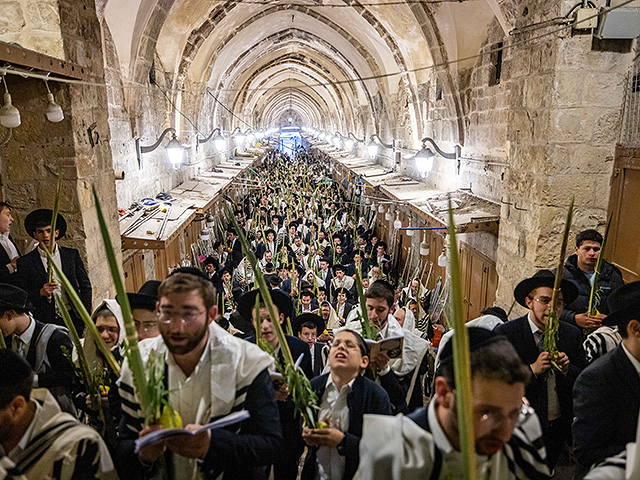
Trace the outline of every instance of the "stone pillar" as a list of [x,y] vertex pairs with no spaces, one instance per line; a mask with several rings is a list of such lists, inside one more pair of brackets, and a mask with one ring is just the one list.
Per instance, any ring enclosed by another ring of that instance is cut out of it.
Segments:
[[[575,208],[568,254],[574,246],[574,235],[585,228],[604,229],[615,146],[620,134],[624,99],[624,79],[631,61],[630,42],[599,42],[589,34],[572,34],[568,30],[516,48],[510,68],[512,87],[507,134],[510,167],[505,174],[504,195],[501,217],[497,267],[499,278],[497,304],[508,308],[513,300],[513,289],[518,282],[538,269],[555,267],[559,253],[561,236],[571,195],[575,197]],[[560,2],[549,11],[547,2],[537,1],[538,7],[528,4],[529,10],[547,18],[571,8],[572,2]],[[525,23],[537,21],[530,14]],[[542,32],[535,31],[525,35],[536,36]],[[511,41],[523,40],[524,34]]]
[[84,260],[93,285],[94,304],[100,299],[113,296],[114,292],[97,220],[96,210],[91,192],[92,184],[96,187],[118,257],[120,259],[120,239],[115,198],[115,182],[109,138],[107,100],[104,85],[104,77],[100,30],[93,2],[78,3],[70,0],[59,0],[58,4],[65,60],[84,66],[90,75],[89,81],[99,85],[77,85],[49,82],[56,101],[64,110],[65,118],[61,123],[49,123],[43,115],[47,102],[44,81],[12,76],[8,77],[14,105],[21,111],[22,125],[13,130],[13,137],[0,151],[5,199],[14,206],[14,230],[20,246],[24,247],[28,239],[23,223],[26,214],[36,208],[53,208],[57,175],[63,174],[64,185],[61,201],[61,211],[68,223],[68,232],[61,245],[78,248]]

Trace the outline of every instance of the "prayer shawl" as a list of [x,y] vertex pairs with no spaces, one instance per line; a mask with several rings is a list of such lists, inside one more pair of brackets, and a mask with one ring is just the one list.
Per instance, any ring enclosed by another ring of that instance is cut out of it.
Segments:
[[583,344],[586,356],[587,363],[589,364],[598,358],[603,356],[610,351],[614,349],[623,341],[618,331],[618,327],[602,326],[587,336]]
[[[417,424],[406,416],[400,414],[394,417],[379,415],[365,415],[362,438],[360,445],[360,467],[356,475],[357,480],[375,480],[380,479],[391,480],[462,479],[462,454],[456,450],[446,453],[437,448],[434,435]],[[478,458],[478,471],[481,475],[489,473],[484,480],[541,480],[549,478],[548,469],[544,461],[546,453],[541,436],[541,429],[537,416],[533,415],[521,426],[516,427],[510,440],[500,451],[491,457]]]
[[14,464],[10,461],[8,457],[2,455],[0,451],[0,480],[26,480],[15,468]]
[[584,480],[631,480],[637,477],[632,477],[632,465],[627,460],[628,452],[635,452],[636,443],[628,443],[626,449],[619,454],[615,456],[608,458],[603,462],[599,464],[584,476]]
[[[210,357],[211,401],[210,422],[242,409],[247,395],[248,388],[259,374],[264,370],[275,371],[275,363],[272,357],[253,344],[231,335],[214,322],[209,325],[210,338],[207,345]],[[122,411],[126,428],[137,435],[144,423],[144,416],[137,396],[134,392],[132,373],[126,360],[123,365],[119,385],[119,393],[122,399]],[[147,363],[150,353],[153,349],[167,359],[169,352],[161,335],[154,338],[142,340],[139,345],[143,363]],[[182,480],[193,477],[177,472],[176,478]],[[192,461],[195,467],[196,461]]]
[[97,431],[81,423],[69,414],[62,412],[50,392],[45,389],[34,389],[31,393],[31,399],[37,402],[39,406],[33,419],[24,450],[19,446],[11,452],[9,458],[16,465],[16,469],[30,479],[74,480],[78,479],[87,480],[98,479],[105,480],[118,479],[108,449]]
[[[394,373],[401,377],[411,373],[418,367],[429,345],[427,341],[421,338],[412,332],[404,330],[393,316],[389,313],[386,331],[384,338],[399,337],[404,337],[403,353],[402,358],[392,360],[388,363]],[[359,332],[363,329],[359,320],[348,321],[353,318],[357,318],[357,313],[353,313],[359,306],[351,310],[349,314],[345,328]]]

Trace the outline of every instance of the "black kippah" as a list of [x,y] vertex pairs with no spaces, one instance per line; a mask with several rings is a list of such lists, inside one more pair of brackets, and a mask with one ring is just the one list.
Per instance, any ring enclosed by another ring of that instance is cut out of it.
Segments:
[[209,278],[200,269],[193,267],[180,267],[176,269],[168,276],[171,276],[178,273],[184,273],[196,276],[208,281],[209,281]]
[[8,349],[0,349],[0,364],[3,368],[0,368],[0,389],[4,387],[12,387],[24,381],[31,376],[32,372],[31,367],[22,358],[12,351]]
[[[506,339],[505,337],[485,328],[479,327],[467,327],[469,338],[470,353],[471,352],[495,342]],[[451,361],[453,357],[453,336],[445,345],[442,349],[441,354],[441,364]]]

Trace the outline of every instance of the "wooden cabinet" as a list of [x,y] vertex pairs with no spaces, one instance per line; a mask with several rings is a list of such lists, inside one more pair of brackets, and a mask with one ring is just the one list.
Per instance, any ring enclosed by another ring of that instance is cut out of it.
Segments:
[[640,199],[640,148],[627,148],[617,147],[612,179],[608,215],[613,218],[604,254],[606,260],[614,264],[622,271],[624,280],[628,282],[640,280],[640,241],[640,218],[637,210]]
[[123,270],[126,292],[137,292],[141,286],[145,283],[146,279],[144,264],[144,253],[138,249],[123,262]]

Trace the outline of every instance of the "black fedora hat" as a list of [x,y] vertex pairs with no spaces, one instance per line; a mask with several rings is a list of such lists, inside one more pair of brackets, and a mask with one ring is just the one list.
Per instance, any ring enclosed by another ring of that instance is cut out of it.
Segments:
[[304,313],[295,317],[292,322],[292,329],[295,336],[301,331],[302,325],[308,322],[312,322],[316,325],[317,335],[321,335],[325,329],[325,325],[324,321],[321,316],[311,313]]
[[282,280],[280,276],[274,273],[270,273],[272,274],[265,274],[264,277],[268,284],[275,287],[275,286],[279,286],[282,282]]
[[332,268],[334,272],[342,270],[343,271],[346,273],[347,270],[345,266],[341,264],[337,264],[332,267]]
[[25,290],[10,284],[0,283],[0,308],[9,309],[16,308],[14,309],[30,310],[32,307],[28,299],[28,294]]
[[274,235],[275,238],[276,234],[275,229],[269,228],[264,231],[264,236],[266,238],[270,232],[271,233]]
[[337,295],[342,293],[346,295],[347,300],[349,300],[351,297],[351,292],[347,289],[343,287],[340,288],[335,291],[336,295]]
[[628,321],[635,319],[640,320],[640,281],[635,281],[622,286],[610,293],[606,300],[608,304],[610,312],[602,321],[603,325],[624,327]]
[[141,308],[139,309],[154,310],[158,299],[158,289],[161,283],[160,281],[154,280],[149,280],[141,286],[137,293],[127,293],[130,305],[132,309]]
[[[254,289],[243,294],[240,298],[238,304],[238,310],[242,317],[248,320],[252,320],[252,311],[255,306],[255,302],[256,298],[259,293],[259,289]],[[274,304],[280,313],[283,313],[286,318],[290,317],[293,309],[293,305],[289,296],[277,289],[270,289],[271,298]]]
[[[25,231],[34,239],[34,233],[38,224],[42,224],[51,225],[53,213],[52,209],[38,209],[29,213],[24,220]],[[59,232],[58,239],[63,238],[67,230],[67,225],[66,221],[62,215],[58,212],[56,223],[56,228]]]
[[[536,272],[533,276],[522,281],[518,284],[514,290],[514,299],[523,307],[528,308],[525,302],[525,300],[530,293],[537,288],[542,287],[554,288],[555,274],[549,270],[544,269]],[[565,279],[561,279],[561,289],[563,297],[563,302],[566,306],[570,304],[578,297],[578,289],[574,283]]]

